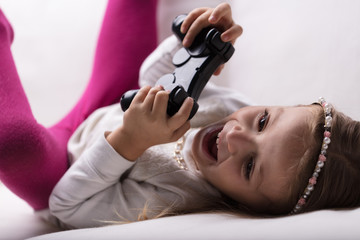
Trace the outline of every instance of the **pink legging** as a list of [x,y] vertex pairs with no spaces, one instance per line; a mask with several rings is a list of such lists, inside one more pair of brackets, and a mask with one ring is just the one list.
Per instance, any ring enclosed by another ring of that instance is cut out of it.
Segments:
[[91,78],[85,91],[75,106],[65,117],[52,127],[47,128],[38,123],[34,117],[19,78],[10,49],[14,34],[12,28],[0,9],[0,180],[13,192],[28,203],[35,210],[43,209],[48,207],[48,198],[54,186],[69,167],[67,156],[67,141],[77,127],[95,110],[101,107],[118,102],[121,96],[126,90],[138,88],[138,71],[143,60],[156,46],[157,42],[156,21],[156,14],[157,0],[109,0],[98,41]]

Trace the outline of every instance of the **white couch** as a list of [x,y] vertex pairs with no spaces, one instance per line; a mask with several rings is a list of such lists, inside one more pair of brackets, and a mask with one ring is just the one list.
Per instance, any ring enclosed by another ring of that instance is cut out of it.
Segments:
[[[320,0],[260,0],[256,1],[235,0],[229,1],[233,7],[234,17],[244,28],[243,36],[237,41],[235,55],[227,65],[221,76],[212,80],[219,84],[239,89],[259,104],[272,105],[281,105],[305,104],[316,101],[319,96],[324,96],[337,107],[355,119],[360,120],[359,102],[360,98],[360,1]],[[15,30],[15,41],[12,48],[18,69],[35,115],[39,122],[49,126],[66,113],[78,98],[86,83],[89,74],[98,31],[106,4],[106,0],[11,0],[0,0],[0,6],[12,23]],[[31,237],[35,239],[222,239],[360,239],[360,230],[357,226],[360,219],[360,209],[337,211],[321,211],[292,217],[269,219],[256,219],[244,216],[238,217],[221,214],[197,214],[166,218],[103,228],[59,232],[43,236],[38,235],[59,231],[38,216],[22,201],[0,184],[0,239],[23,239]],[[159,38],[163,39],[170,34],[169,26],[173,17],[198,6],[215,6],[221,1],[215,0],[159,0]]]

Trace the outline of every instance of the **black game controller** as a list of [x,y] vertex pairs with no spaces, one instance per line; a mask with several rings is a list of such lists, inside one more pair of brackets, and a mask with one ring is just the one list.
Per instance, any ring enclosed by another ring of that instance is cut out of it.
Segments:
[[[189,96],[194,99],[194,104],[189,117],[190,120],[195,114],[199,108],[197,101],[203,89],[212,75],[220,65],[228,61],[231,57],[235,50],[233,46],[230,42],[223,42],[220,38],[221,32],[211,26],[202,30],[196,37],[192,45],[188,48],[183,47],[176,52],[172,60],[173,63],[176,68],[173,73],[170,73],[163,76],[156,82],[156,85],[160,85],[164,87],[164,89],[170,91],[167,109],[167,114],[172,117],[180,108],[185,99]],[[180,15],[174,19],[172,26],[172,30],[177,37],[182,41],[185,35],[180,32],[180,26],[187,15]],[[129,107],[132,100],[138,91],[139,90],[129,90],[121,98],[121,106],[123,111],[126,111]]]

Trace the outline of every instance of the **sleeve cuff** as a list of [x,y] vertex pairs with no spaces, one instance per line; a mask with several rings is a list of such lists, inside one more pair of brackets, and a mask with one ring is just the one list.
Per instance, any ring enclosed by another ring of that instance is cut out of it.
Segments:
[[117,180],[121,174],[134,165],[135,162],[130,161],[126,159],[116,152],[113,148],[107,141],[104,134],[102,135],[89,150],[86,154],[87,155],[86,160],[93,170],[103,179],[107,181],[112,181],[115,179]]

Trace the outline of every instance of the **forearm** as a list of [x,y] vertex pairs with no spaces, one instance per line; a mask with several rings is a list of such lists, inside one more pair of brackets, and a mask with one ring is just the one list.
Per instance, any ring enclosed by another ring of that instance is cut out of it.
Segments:
[[[99,201],[103,209],[110,208],[111,201],[102,201],[98,199],[112,199],[111,195],[119,188],[119,180],[123,173],[135,164],[127,160],[122,157],[117,153],[112,148],[104,138],[100,139],[76,161],[60,180],[54,189],[50,197],[49,202],[50,210],[53,215],[66,224],[74,227],[89,226],[100,223],[94,223],[94,217],[102,218],[100,215],[96,216],[97,212],[100,208]],[[108,215],[112,213],[113,209],[108,209],[109,213],[102,213],[100,214]],[[114,190],[108,191],[104,191],[111,188]],[[95,209],[92,208],[96,205]]]

